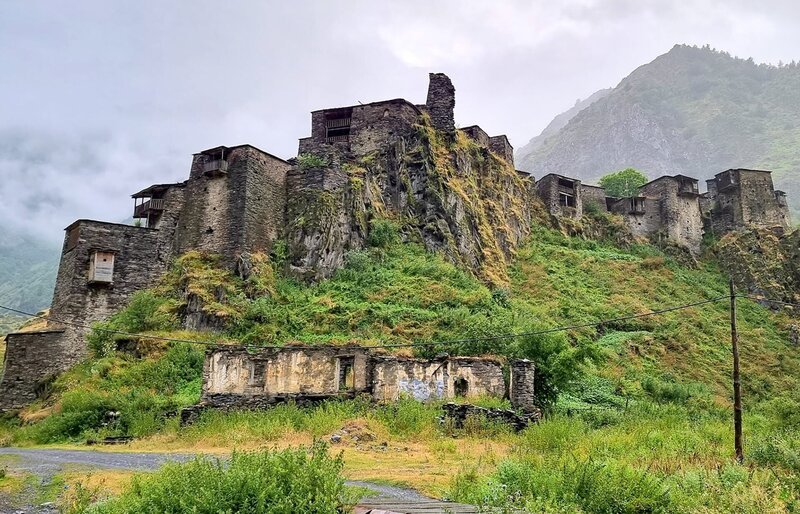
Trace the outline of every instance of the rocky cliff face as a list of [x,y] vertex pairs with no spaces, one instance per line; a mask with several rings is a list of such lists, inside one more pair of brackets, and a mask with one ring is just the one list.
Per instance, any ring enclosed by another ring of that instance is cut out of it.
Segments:
[[532,200],[528,182],[517,174],[511,165],[460,132],[453,134],[434,129],[427,115],[422,115],[412,130],[388,139],[374,152],[359,158],[348,156],[346,152],[333,152],[318,158],[309,166],[302,163],[288,177],[287,237],[290,271],[303,278],[320,279],[327,277],[344,264],[348,252],[363,248],[371,237],[381,237],[376,231],[376,220],[390,220],[399,226],[403,238],[421,241],[429,250],[442,253],[450,261],[466,267],[491,284],[502,285],[508,283],[507,266],[521,240],[528,235],[532,209],[538,209],[538,200]]
[[556,136],[567,124],[573,118],[579,113],[597,101],[603,98],[613,91],[612,87],[597,91],[587,98],[583,100],[578,100],[574,106],[566,111],[556,116],[539,135],[533,138],[516,152],[515,160],[519,169],[524,170],[530,170],[534,168],[534,157],[537,153],[550,138]]
[[[713,248],[714,254],[722,269],[730,275],[740,290],[756,296],[792,303],[800,303],[800,230],[787,235],[781,235],[765,229],[752,229],[747,231],[733,232],[723,237]],[[777,308],[776,304],[767,304]]]

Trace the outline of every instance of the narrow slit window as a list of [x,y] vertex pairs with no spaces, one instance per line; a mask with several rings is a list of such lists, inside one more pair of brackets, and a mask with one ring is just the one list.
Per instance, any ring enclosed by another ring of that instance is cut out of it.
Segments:
[[262,362],[251,362],[249,365],[249,374],[248,385],[258,385],[264,381],[265,369],[265,364]]
[[339,357],[338,378],[339,391],[353,390],[355,386],[354,377],[354,357]]

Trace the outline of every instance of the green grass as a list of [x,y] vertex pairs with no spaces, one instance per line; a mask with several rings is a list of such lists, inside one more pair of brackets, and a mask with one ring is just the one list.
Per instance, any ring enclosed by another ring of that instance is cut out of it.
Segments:
[[342,512],[345,507],[344,502],[354,502],[359,491],[345,490],[341,474],[342,458],[330,456],[325,445],[318,443],[308,449],[302,448],[277,451],[235,452],[228,463],[206,458],[198,458],[186,464],[168,463],[153,474],[136,476],[131,484],[119,497],[107,501],[91,504],[91,495],[83,495],[84,501],[73,504],[69,514],[93,513],[100,514],[138,514],[172,512],[244,512],[256,514],[299,512],[324,514]]
[[[193,253],[181,259],[159,287],[135,296],[129,308],[112,318],[93,335],[98,355],[58,378],[51,398],[29,410],[52,407],[54,413],[35,423],[0,422],[0,443],[23,444],[77,441],[109,435],[128,434],[167,442],[172,448],[230,448],[309,441],[354,425],[397,447],[412,446],[426,458],[445,461],[442,474],[452,476],[454,461],[464,464],[449,488],[454,499],[507,507],[526,506],[536,512],[796,512],[800,470],[800,354],[786,336],[792,319],[746,300],[738,300],[745,413],[745,467],[733,463],[730,406],[730,350],[727,302],[723,301],[657,316],[611,322],[603,326],[492,342],[447,343],[435,349],[453,354],[495,354],[533,359],[537,365],[537,393],[548,408],[548,418],[518,435],[478,419],[457,431],[438,423],[439,405],[403,400],[395,405],[375,406],[364,400],[326,402],[308,410],[285,404],[265,412],[205,412],[193,426],[181,428],[171,414],[199,398],[203,347],[188,344],[166,345],[147,339],[149,333],[241,341],[253,346],[301,341],[308,344],[387,343],[458,340],[510,332],[527,332],[614,318],[726,295],[728,282],[710,260],[689,268],[651,246],[621,247],[536,226],[529,244],[519,249],[508,288],[492,289],[441,258],[412,243],[400,244],[390,223],[378,230],[370,248],[348,254],[346,266],[328,280],[309,286],[280,274],[280,264],[259,255],[257,274],[245,282],[219,268],[212,258]],[[185,290],[207,300],[206,308],[228,321],[222,334],[175,333]],[[143,332],[144,359],[114,353],[114,339],[101,329]],[[462,455],[461,441],[485,441],[494,448],[479,466],[470,454]],[[484,400],[486,405],[505,406],[503,402]]]

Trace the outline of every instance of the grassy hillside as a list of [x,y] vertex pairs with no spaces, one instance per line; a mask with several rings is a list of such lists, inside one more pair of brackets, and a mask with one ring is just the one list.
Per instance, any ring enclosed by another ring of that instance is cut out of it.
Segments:
[[[477,418],[460,431],[437,424],[438,406],[405,401],[381,408],[362,401],[330,402],[306,411],[290,405],[259,413],[207,413],[192,427],[180,428],[172,413],[199,398],[203,347],[187,344],[166,346],[142,336],[149,355],[141,360],[109,351],[108,337],[98,332],[92,337],[93,348],[102,353],[57,379],[52,396],[22,413],[28,423],[6,421],[0,428],[0,442],[15,444],[74,442],[110,435],[131,434],[141,438],[132,448],[220,451],[274,444],[291,447],[347,429],[349,433],[369,433],[375,444],[346,440],[341,444],[346,476],[399,481],[431,493],[479,503],[525,506],[536,512],[788,512],[797,509],[800,467],[800,387],[800,351],[788,343],[789,317],[739,299],[745,417],[747,468],[733,463],[730,415],[730,361],[727,303],[722,301],[662,315],[553,334],[497,341],[437,345],[433,352],[527,356],[537,361],[539,394],[551,403],[547,420],[517,435]],[[136,296],[129,308],[110,320],[108,325],[126,330],[218,341],[243,341],[249,344],[436,341],[540,330],[567,324],[581,324],[725,295],[726,281],[710,262],[689,269],[649,246],[626,247],[574,237],[540,226],[518,256],[508,289],[491,290],[467,274],[417,246],[388,237],[348,257],[347,266],[330,279],[314,286],[301,284],[278,273],[281,263],[260,259],[254,275],[245,282],[217,268],[214,259],[197,254],[186,255],[156,289]],[[227,319],[228,328],[221,334],[177,332],[185,287],[208,300],[207,311]],[[225,290],[223,301],[209,292]]]
[[773,170],[778,187],[787,191],[795,212],[800,208],[800,188],[797,174],[800,167],[800,153],[796,144],[800,129],[800,68],[794,64],[779,67],[753,63],[752,59],[739,59],[711,49],[677,45],[666,54],[635,70],[608,94],[576,114],[556,133],[536,141],[536,148],[523,147],[518,153],[522,158],[518,165],[538,176],[567,169],[578,178],[594,181],[607,172],[632,167],[645,171],[652,178],[665,174],[684,173],[704,180],[727,168],[748,167]]

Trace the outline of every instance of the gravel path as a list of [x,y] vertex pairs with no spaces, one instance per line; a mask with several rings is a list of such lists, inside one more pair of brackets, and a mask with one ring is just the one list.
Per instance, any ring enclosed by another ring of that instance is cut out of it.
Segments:
[[[6,464],[9,468],[33,474],[40,478],[43,485],[49,483],[53,476],[67,466],[83,466],[91,468],[119,469],[137,471],[154,471],[167,462],[184,462],[195,458],[195,454],[109,452],[88,450],[33,449],[13,448],[0,448],[0,456],[7,455],[15,456],[14,460]],[[365,487],[376,493],[368,497],[370,501],[377,500],[399,502],[430,502],[432,500],[412,490],[360,481],[346,481],[347,485]],[[11,508],[9,499],[0,498],[0,514],[21,512],[47,514],[57,511],[50,506],[31,506]]]

